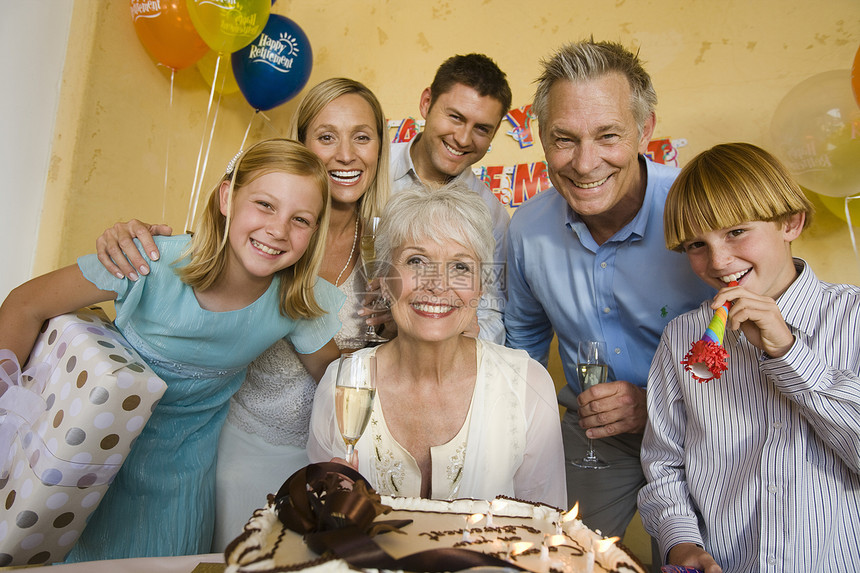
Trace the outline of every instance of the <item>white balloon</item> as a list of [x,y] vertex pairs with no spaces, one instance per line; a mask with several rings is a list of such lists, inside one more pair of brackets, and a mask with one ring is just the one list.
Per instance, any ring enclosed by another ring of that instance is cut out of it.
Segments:
[[833,197],[844,197],[860,194],[860,110],[852,94],[850,69],[824,72],[811,77],[794,87],[778,105],[771,124],[771,134],[775,144],[774,151],[793,173],[798,183],[816,193]]

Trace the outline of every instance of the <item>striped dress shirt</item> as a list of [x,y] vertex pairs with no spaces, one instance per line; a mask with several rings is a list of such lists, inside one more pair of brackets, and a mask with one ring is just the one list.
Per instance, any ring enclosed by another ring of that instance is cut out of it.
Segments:
[[648,483],[639,493],[639,506],[647,531],[658,539],[663,556],[677,543],[694,542],[710,553],[725,572],[849,571],[860,564],[860,331],[860,288],[852,285],[836,285],[819,281],[804,260],[794,259],[800,274],[776,303],[796,339],[786,356],[773,359],[748,342],[740,331],[726,332],[724,344],[729,353],[728,368],[719,379],[698,384],[680,363],[694,341],[700,338],[713,314],[707,303],[671,321],[663,335],[648,377],[648,423],[642,447],[642,463]]

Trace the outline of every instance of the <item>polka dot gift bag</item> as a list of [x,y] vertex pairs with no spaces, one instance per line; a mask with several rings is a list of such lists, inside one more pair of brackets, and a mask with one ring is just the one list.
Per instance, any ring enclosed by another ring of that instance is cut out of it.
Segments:
[[166,390],[166,385],[125,341],[100,309],[94,308],[60,316],[45,323],[24,371],[20,372],[11,351],[0,351],[0,483],[0,566],[51,563],[63,560],[81,533],[88,517],[96,508],[154,408]]

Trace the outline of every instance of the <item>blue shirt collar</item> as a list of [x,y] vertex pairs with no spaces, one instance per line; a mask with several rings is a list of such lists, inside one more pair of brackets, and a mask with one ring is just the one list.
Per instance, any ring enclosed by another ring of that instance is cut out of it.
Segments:
[[[653,178],[649,176],[651,169],[651,163],[644,157],[640,155],[639,160],[645,162],[646,170],[646,188],[643,203],[635,217],[611,237],[607,242],[620,242],[641,240],[645,233],[651,212],[651,205],[653,201],[654,189]],[[566,203],[565,225],[576,233],[582,244],[592,252],[596,252],[599,247],[594,240],[586,225],[579,215]]]

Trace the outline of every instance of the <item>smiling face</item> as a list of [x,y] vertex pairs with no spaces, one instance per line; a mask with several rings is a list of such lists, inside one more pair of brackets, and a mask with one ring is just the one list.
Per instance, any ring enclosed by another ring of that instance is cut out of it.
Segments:
[[319,114],[308,125],[304,144],[324,162],[329,175],[330,187],[333,204],[351,205],[356,203],[370,187],[376,178],[380,149],[380,138],[375,128],[376,122],[373,110],[364,98],[357,94],[349,93],[335,99],[325,106]]
[[482,96],[474,89],[458,82],[449,90],[439,95],[431,105],[431,93],[428,87],[421,95],[420,112],[426,123],[419,139],[412,147],[412,158],[419,178],[426,182],[442,184],[457,176],[483,158],[505,113],[501,102],[490,96]]
[[392,301],[391,310],[393,318],[398,327],[398,335],[425,341],[442,341],[457,337],[469,327],[475,317],[481,293],[479,260],[471,249],[449,239],[438,242],[427,239],[408,241],[394,252],[392,269],[384,283],[388,298]]
[[557,190],[574,210],[588,222],[589,217],[611,218],[624,224],[638,211],[644,191],[645,182],[640,171],[638,156],[646,151],[654,126],[654,115],[647,121],[641,136],[631,108],[631,89],[625,77],[619,73],[612,72],[594,79],[575,82],[559,80],[550,88],[545,125],[539,126],[541,140],[544,150],[550,179]]
[[[312,237],[318,226],[318,219],[323,207],[323,195],[314,178],[279,172],[272,172],[261,175],[242,188],[234,189],[232,216],[228,234],[229,249],[227,263],[229,271],[242,273],[254,280],[270,280],[275,273],[296,263],[305,252]],[[229,199],[229,182],[225,182],[220,189],[221,212],[226,216]]]
[[800,235],[805,217],[803,213],[792,215],[785,223],[755,221],[701,233],[681,244],[693,270],[703,281],[717,289],[724,287],[732,280],[738,281],[739,285],[754,293],[776,299],[787,289],[796,277],[797,273],[792,260],[790,242]]

